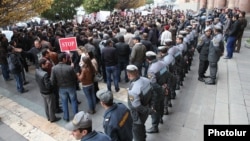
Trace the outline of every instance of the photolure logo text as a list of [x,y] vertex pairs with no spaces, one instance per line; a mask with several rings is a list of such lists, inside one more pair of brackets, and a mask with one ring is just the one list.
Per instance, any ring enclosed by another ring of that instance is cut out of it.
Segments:
[[234,136],[234,137],[238,136],[241,137],[239,136],[243,137],[246,136],[247,131],[245,130],[236,130],[238,129],[230,130],[227,129],[223,131],[220,131],[216,129],[208,129],[208,136],[222,136],[220,137],[227,136]]

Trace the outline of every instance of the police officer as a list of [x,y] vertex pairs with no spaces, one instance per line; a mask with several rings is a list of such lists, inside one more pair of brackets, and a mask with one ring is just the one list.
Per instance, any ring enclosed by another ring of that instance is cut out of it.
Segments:
[[[176,40],[176,46],[172,47],[176,49],[176,51],[173,55],[175,56],[176,75],[177,79],[176,86],[176,88],[178,91],[183,84],[182,81],[184,81],[185,73],[185,68],[186,64],[185,57],[187,61],[186,53],[187,55],[187,48],[185,44],[183,42],[183,38],[185,38],[181,35],[177,35]],[[170,53],[169,50],[168,52]]]
[[105,134],[107,134],[112,140],[113,141],[132,141],[133,137],[132,132],[132,118],[129,110],[124,104],[120,103],[114,103],[113,100],[113,95],[111,91],[106,90],[102,89],[103,90],[99,90],[96,95],[100,99],[100,103],[105,110],[104,117],[103,125]]
[[[174,47],[169,47],[175,51],[173,53],[169,53],[164,56],[163,59],[163,60],[166,65],[168,69],[168,78],[169,76],[168,81],[167,83],[169,87],[170,92],[169,90],[169,102],[168,102],[170,107],[172,107],[172,105],[170,99],[175,99],[176,95],[175,91],[176,87],[176,81],[177,77],[174,75],[175,67],[175,58],[174,56],[180,52],[178,48]],[[157,49],[161,50],[161,54],[164,54],[164,50],[168,49],[164,47],[160,47]],[[169,41],[169,42],[173,42],[171,41],[173,40]]]
[[128,105],[133,121],[132,131],[133,133],[133,140],[136,141],[144,141],[146,140],[146,136],[145,123],[149,114],[153,114],[154,110],[149,108],[149,104],[151,99],[152,94],[152,90],[149,78],[141,77],[140,76],[138,69],[135,65],[129,65],[125,68],[127,69],[127,74],[130,81],[130,84],[128,90]]
[[210,43],[209,49],[208,58],[210,69],[210,80],[204,83],[210,85],[215,85],[216,76],[218,68],[218,62],[220,58],[223,54],[224,50],[224,44],[223,40],[222,29],[221,27],[216,25],[215,27],[214,25],[214,33],[215,35]]
[[[165,95],[163,88],[157,83],[159,79],[160,78],[165,77],[159,72],[165,68],[166,71],[166,66],[163,61],[157,60],[156,55],[157,54],[152,51],[147,51],[146,54],[146,59],[149,64],[148,73],[148,77],[152,85],[153,91],[152,99],[151,101],[151,105],[150,105],[156,112],[151,114],[152,122],[152,127],[146,131],[148,132],[146,133],[158,133],[159,131],[158,126],[160,122],[162,120],[164,105],[164,93]],[[160,75],[159,74],[157,78],[157,73],[159,73]]]
[[208,54],[210,42],[212,38],[211,34],[212,32],[210,31],[212,31],[210,27],[208,27],[204,30],[205,32],[199,39],[197,46],[197,50],[199,53],[199,61],[200,59],[199,63],[198,76],[199,74],[198,80],[202,82],[205,82],[204,78],[206,78],[208,77],[204,75],[209,65],[208,58]]

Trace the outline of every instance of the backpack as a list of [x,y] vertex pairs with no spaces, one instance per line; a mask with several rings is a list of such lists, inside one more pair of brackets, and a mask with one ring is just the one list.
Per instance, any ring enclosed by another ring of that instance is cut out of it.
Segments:
[[21,71],[22,66],[20,60],[17,58],[14,57],[18,57],[18,56],[14,54],[9,54],[11,55],[8,55],[7,59],[9,70],[11,73],[14,73],[20,70]]
[[15,71],[15,67],[16,68],[11,59],[11,55],[10,54],[7,58],[8,65],[10,73],[11,71],[12,73],[14,69]]

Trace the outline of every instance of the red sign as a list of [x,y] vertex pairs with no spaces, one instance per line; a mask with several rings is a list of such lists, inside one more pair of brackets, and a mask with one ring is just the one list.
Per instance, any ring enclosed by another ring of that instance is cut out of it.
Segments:
[[76,37],[71,37],[67,38],[61,38],[59,39],[59,43],[61,51],[62,52],[73,51],[77,50],[77,46]]

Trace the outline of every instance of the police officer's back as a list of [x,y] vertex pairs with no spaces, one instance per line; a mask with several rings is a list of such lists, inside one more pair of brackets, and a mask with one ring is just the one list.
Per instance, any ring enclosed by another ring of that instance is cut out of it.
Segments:
[[162,87],[159,83],[160,78],[164,78],[167,79],[165,75],[164,77],[164,73],[160,73],[163,71],[167,68],[164,62],[156,59],[156,55],[154,52],[150,51],[149,51],[147,52],[146,53],[146,59],[150,65],[149,66],[148,73],[148,77],[152,85],[153,91],[153,93],[151,103],[151,108],[155,110],[156,112],[151,114],[152,120],[152,127],[146,131],[148,132],[146,133],[157,133],[159,132],[158,127],[159,124],[163,115],[164,107],[164,91]]
[[144,77],[140,77],[138,69],[135,65],[128,65],[126,69],[127,69],[127,74],[130,81],[130,85],[128,89],[128,104],[131,114],[133,121],[133,129],[132,127],[134,141],[145,141],[146,139],[145,123],[149,114],[153,112],[153,110],[149,108],[149,104],[152,96],[150,80]]
[[112,141],[132,141],[133,137],[132,132],[132,118],[129,110],[124,104],[120,103],[114,103],[113,100],[113,95],[111,91],[104,90],[100,90],[97,92],[97,96],[100,100],[101,105],[105,108],[104,119],[103,123],[104,131],[107,135],[111,137]]

